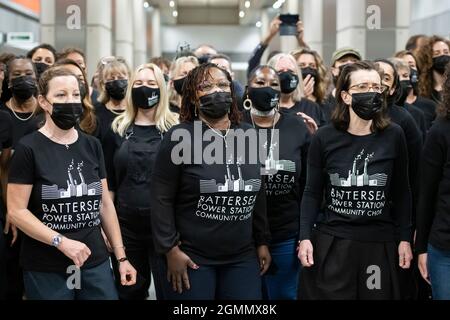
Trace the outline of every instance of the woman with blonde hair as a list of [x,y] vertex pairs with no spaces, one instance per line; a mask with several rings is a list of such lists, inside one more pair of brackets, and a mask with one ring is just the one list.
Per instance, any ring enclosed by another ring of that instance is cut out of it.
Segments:
[[318,126],[325,124],[324,116],[318,104],[306,98],[304,94],[304,86],[301,71],[296,61],[292,55],[282,53],[277,55],[276,55],[269,61],[268,65],[275,69],[279,75],[281,91],[280,110],[283,112],[296,114],[303,117],[309,128],[312,124],[317,129]]
[[98,70],[99,84],[99,94],[96,106],[96,112],[99,122],[98,137],[102,143],[105,137],[111,129],[111,125],[115,118],[124,112],[127,106],[127,101],[125,97],[127,91],[129,76],[130,78],[130,70],[125,60],[123,58],[113,57],[106,57],[101,59]]
[[198,59],[193,56],[188,56],[186,57],[181,57],[175,60],[170,69],[169,78],[169,94],[170,110],[176,113],[180,113],[182,93],[184,82],[189,72],[199,65]]
[[[112,124],[112,131],[106,136],[104,147],[109,188],[113,196],[117,210],[120,224],[128,257],[138,271],[137,284],[129,288],[117,283],[120,298],[126,300],[139,299],[143,300],[147,298],[151,279],[151,272],[157,272],[156,258],[154,254],[150,223],[150,211],[149,192],[151,184],[151,177],[154,159],[164,134],[173,126],[178,123],[178,116],[169,110],[168,93],[163,73],[155,64],[146,64],[138,67],[131,78],[126,97],[127,107],[123,114],[117,117]],[[156,282],[157,295],[160,295],[158,282]],[[154,276],[156,281],[161,278]]]

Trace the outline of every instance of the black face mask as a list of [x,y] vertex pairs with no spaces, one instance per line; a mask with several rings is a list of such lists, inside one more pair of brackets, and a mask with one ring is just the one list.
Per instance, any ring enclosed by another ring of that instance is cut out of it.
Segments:
[[204,55],[198,58],[199,64],[206,64],[209,60],[211,56],[209,55]]
[[132,94],[133,104],[139,108],[146,110],[152,109],[158,105],[160,100],[160,88],[152,88],[145,86],[140,87],[132,89]]
[[281,92],[284,94],[289,94],[293,92],[297,89],[299,82],[299,77],[296,75],[290,72],[281,72],[283,73],[279,73]]
[[376,114],[382,110],[383,104],[382,94],[377,92],[367,92],[365,93],[358,93],[352,94],[352,108],[355,113],[362,119],[368,121],[373,119]]
[[10,87],[12,94],[17,100],[21,101],[25,101],[29,99],[37,93],[37,85],[36,81],[33,77],[29,76],[22,76],[17,78],[11,79],[11,87]]
[[74,127],[79,123],[81,118],[83,114],[83,108],[81,103],[53,103],[53,111],[51,117],[56,126],[62,130],[68,130]]
[[433,58],[433,69],[439,73],[439,74],[443,75],[445,71],[447,65],[450,61],[450,56],[448,55],[443,55]]
[[232,97],[230,92],[216,92],[200,98],[200,102],[199,109],[202,114],[211,119],[219,119],[223,117],[231,111],[232,103]]
[[303,79],[304,79],[309,75],[316,81],[318,74],[316,69],[308,67],[304,68],[302,68],[302,73]]
[[265,112],[271,111],[273,109],[279,104],[280,96],[280,91],[276,90],[271,87],[254,88],[250,87],[248,89],[248,94],[249,98],[252,102],[253,107],[260,111]]
[[416,94],[417,96],[418,92],[419,74],[417,70],[412,68],[410,68],[410,81],[415,94]]
[[407,98],[411,90],[413,90],[413,88],[410,80],[402,80],[401,82],[400,80],[400,85],[402,94],[401,95],[398,99],[396,103],[400,106],[404,106]]
[[87,95],[87,91],[86,87],[84,83],[80,83],[80,91],[81,101],[83,102]]
[[35,62],[34,65],[36,69],[37,73],[37,77],[40,78],[43,73],[50,67],[48,64],[40,62]]
[[128,80],[115,80],[113,81],[108,82],[105,84],[105,88],[110,97],[115,100],[122,100],[125,98],[126,92],[128,85]]
[[176,92],[181,96],[182,96],[183,90],[182,91],[186,77],[185,77],[173,81],[174,87]]
[[166,74],[162,75],[164,76],[164,81],[165,79],[166,85],[168,83],[170,79],[168,75]]

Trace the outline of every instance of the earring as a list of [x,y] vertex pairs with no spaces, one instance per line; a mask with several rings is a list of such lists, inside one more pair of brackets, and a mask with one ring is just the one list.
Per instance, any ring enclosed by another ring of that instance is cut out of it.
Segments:
[[243,106],[245,110],[250,111],[253,106],[252,103],[252,102],[247,96],[247,99],[243,102]]
[[194,106],[194,112],[196,118],[197,116],[197,108],[198,107]]

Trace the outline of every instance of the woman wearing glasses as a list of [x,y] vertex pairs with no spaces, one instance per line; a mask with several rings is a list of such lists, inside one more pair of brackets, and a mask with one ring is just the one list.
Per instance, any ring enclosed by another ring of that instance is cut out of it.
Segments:
[[[399,268],[408,269],[412,258],[411,247],[411,193],[408,187],[407,150],[404,134],[400,127],[390,123],[385,114],[383,92],[387,89],[381,83],[381,79],[373,64],[365,62],[357,62],[344,68],[337,85],[337,109],[331,124],[320,129],[312,139],[308,157],[308,176],[301,207],[299,259],[304,267],[301,276],[301,297],[307,299],[400,299]],[[317,217],[325,195],[325,210],[323,216]],[[390,206],[395,203],[395,210]]]
[[269,232],[266,213],[266,200],[259,161],[252,163],[246,160],[251,145],[245,144],[244,152],[236,152],[237,143],[231,143],[246,134],[256,133],[249,125],[241,124],[230,75],[215,65],[208,63],[193,69],[187,77],[184,89],[181,112],[181,124],[173,128],[166,134],[156,159],[153,171],[151,192],[152,204],[152,226],[156,250],[166,256],[167,265],[166,298],[173,300],[248,300],[261,299],[261,275],[266,272],[270,264],[270,255],[268,250]]

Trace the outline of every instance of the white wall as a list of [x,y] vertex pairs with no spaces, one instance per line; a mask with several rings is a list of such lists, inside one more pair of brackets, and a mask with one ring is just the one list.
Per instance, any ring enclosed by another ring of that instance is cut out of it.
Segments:
[[410,34],[426,34],[428,35],[435,34],[448,37],[450,36],[450,0],[411,0],[411,23]]

